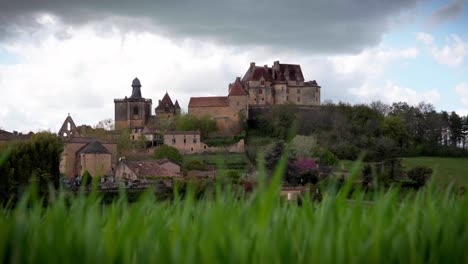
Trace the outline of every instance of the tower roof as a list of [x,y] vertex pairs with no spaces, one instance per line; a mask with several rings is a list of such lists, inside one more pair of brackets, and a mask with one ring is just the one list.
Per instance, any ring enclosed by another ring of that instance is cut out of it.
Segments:
[[78,151],[79,154],[110,154],[110,152],[99,142],[95,140],[93,140]]
[[247,94],[240,81],[240,78],[236,78],[236,81],[231,85],[231,89],[230,89],[228,97],[229,96],[243,96],[247,95]]
[[159,104],[156,109],[161,110],[163,110],[165,107],[174,108],[174,105],[170,97],[167,92],[166,93],[163,98],[163,99],[159,101]]
[[174,105],[176,109],[181,109],[179,104],[178,101],[179,100],[176,100]]
[[142,99],[141,90],[141,84],[139,79],[137,78],[135,78],[132,82],[132,95],[129,97],[132,99]]

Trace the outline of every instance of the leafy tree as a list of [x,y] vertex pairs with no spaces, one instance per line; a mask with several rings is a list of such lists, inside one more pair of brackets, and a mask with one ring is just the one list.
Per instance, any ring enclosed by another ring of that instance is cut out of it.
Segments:
[[294,150],[298,157],[312,157],[312,152],[313,148],[317,146],[317,140],[315,136],[308,136],[296,135],[290,144],[291,144],[291,148]]
[[213,132],[217,131],[218,127],[216,121],[212,119],[207,115],[202,117],[198,117],[190,114],[183,114],[176,117],[174,130],[185,131],[195,131],[199,130],[202,138],[206,138]]
[[194,160],[189,162],[186,165],[186,170],[189,171],[193,170],[200,171],[206,171],[208,170],[208,166],[200,161]]
[[176,148],[163,144],[155,149],[152,157],[155,159],[162,159],[166,158],[172,161],[177,163],[182,164],[183,160],[183,157]]
[[448,119],[449,124],[450,136],[450,142],[452,146],[457,146],[457,143],[461,142],[462,139],[464,135],[463,130],[463,120],[457,113],[453,112],[452,111]]
[[13,198],[17,197],[19,191],[30,183],[35,182],[39,188],[40,194],[46,194],[48,190],[48,185],[51,184],[58,189],[60,182],[60,160],[63,149],[63,144],[62,140],[52,133],[46,132],[42,132],[34,135],[31,139],[27,141],[11,143],[0,148],[0,200],[5,201],[11,197]]

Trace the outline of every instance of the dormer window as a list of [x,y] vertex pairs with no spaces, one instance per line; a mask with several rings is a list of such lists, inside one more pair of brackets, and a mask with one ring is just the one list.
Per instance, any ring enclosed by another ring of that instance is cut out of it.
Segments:
[[262,87],[263,86],[265,85],[265,81],[263,80],[262,79],[260,83]]
[[263,90],[261,89],[259,89],[259,94],[263,94]]

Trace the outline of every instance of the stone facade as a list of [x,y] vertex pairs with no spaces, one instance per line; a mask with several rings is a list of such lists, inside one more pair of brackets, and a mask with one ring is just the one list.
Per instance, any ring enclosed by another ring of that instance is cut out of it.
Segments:
[[217,121],[218,129],[225,135],[230,135],[238,133],[241,129],[240,124],[241,118],[249,118],[249,107],[269,107],[275,105],[288,104],[292,104],[304,107],[312,107],[320,105],[320,87],[315,80],[311,81],[305,81],[303,75],[300,65],[294,64],[282,64],[276,60],[271,67],[265,66],[260,67],[255,65],[255,63],[251,63],[243,78],[237,77],[234,83],[229,84],[228,92],[228,96],[214,97],[191,97],[188,109],[189,113],[199,117],[208,115],[213,119]]
[[245,119],[247,117],[248,107],[248,100],[247,93],[242,86],[240,78],[237,78],[234,83],[229,85],[228,96],[214,97],[191,97],[188,108],[189,113],[198,117],[209,116],[217,122],[218,130],[227,135],[237,134],[241,129],[240,123],[241,119]]
[[[64,149],[61,156],[60,167],[60,172],[71,179],[82,174],[84,171],[82,168],[88,169],[93,167],[96,169],[92,169],[94,174],[90,172],[93,176],[97,175],[96,172],[101,171],[104,173],[110,173],[108,168],[112,168],[112,164],[116,164],[117,158],[117,146],[114,142],[92,139],[94,138],[82,137],[78,132],[68,133],[73,130],[72,126],[68,127],[68,123],[74,124],[73,119],[69,115],[60,129],[58,136],[64,140]],[[108,154],[102,156],[100,155],[93,155],[93,153],[80,153],[87,145],[96,141],[100,143],[107,151],[110,156],[110,163]],[[66,128],[65,130],[61,129]],[[94,161],[90,160],[94,159]]]
[[169,146],[175,147],[183,154],[194,154],[206,152],[218,152],[222,151],[236,153],[243,153],[245,149],[244,140],[241,140],[233,145],[220,147],[211,147],[201,141],[200,135],[200,131],[170,131],[164,134],[164,139],[163,143]]

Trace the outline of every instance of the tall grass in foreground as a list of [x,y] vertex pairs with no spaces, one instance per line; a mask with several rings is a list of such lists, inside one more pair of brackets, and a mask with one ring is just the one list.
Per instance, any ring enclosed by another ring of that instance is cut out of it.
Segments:
[[29,190],[14,208],[0,208],[0,258],[5,263],[31,262],[38,263],[149,263],[370,263],[393,262],[416,263],[467,263],[468,235],[468,198],[428,188],[411,197],[401,198],[396,190],[378,194],[372,204],[364,202],[362,193],[356,192],[351,202],[348,198],[349,185],[345,185],[339,193],[327,192],[321,203],[312,203],[306,198],[301,206],[279,201],[279,177],[275,177],[270,186],[262,185],[254,194],[243,199],[237,199],[231,192],[217,188],[218,195],[210,199],[195,200],[190,193],[183,199],[177,198],[170,202],[156,201],[153,195],[148,193],[137,202],[128,204],[124,194],[116,201],[106,205],[101,202],[98,194],[80,195],[70,200],[65,199],[64,193],[59,193],[45,206],[35,198],[34,190]]

